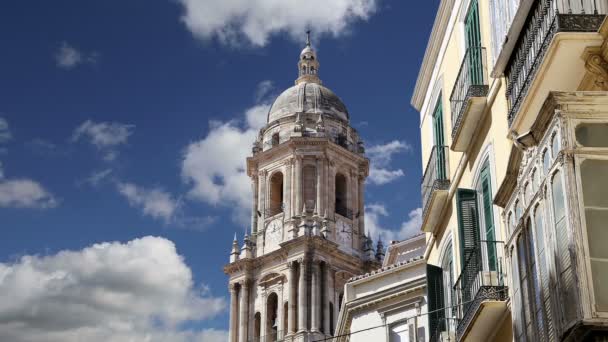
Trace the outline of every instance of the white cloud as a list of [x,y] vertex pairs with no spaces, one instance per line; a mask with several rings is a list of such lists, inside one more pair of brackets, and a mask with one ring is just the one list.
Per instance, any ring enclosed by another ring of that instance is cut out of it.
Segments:
[[264,100],[270,93],[274,88],[274,83],[270,80],[264,80],[259,83],[256,88],[256,94],[255,99],[258,103]]
[[157,237],[145,237],[125,243],[114,242],[97,244],[78,251],[64,251],[48,256],[24,256],[14,263],[0,263],[0,340],[19,342],[67,342],[86,341],[95,342],[144,341],[156,342],[165,341],[226,341],[226,332],[211,329],[207,330],[183,329],[184,323],[201,321],[212,318],[225,310],[225,299],[209,295],[207,288],[194,286],[191,272],[171,241]]
[[372,239],[376,239],[380,237],[386,242],[392,240],[402,240],[418,234],[420,233],[420,229],[422,222],[422,208],[417,208],[409,212],[407,220],[403,222],[398,230],[394,229],[389,229],[382,226],[380,222],[382,218],[388,216],[389,214],[385,206],[379,203],[373,203],[365,206],[365,227]]
[[105,180],[112,174],[113,170],[110,168],[102,170],[96,171],[95,171],[85,179],[79,184],[86,183],[94,187],[98,186],[99,184]]
[[258,103],[245,111],[241,119],[224,122],[212,122],[208,134],[202,139],[187,146],[183,153],[181,174],[184,181],[191,186],[189,196],[209,204],[234,207],[237,220],[241,223],[246,223],[251,209],[251,182],[245,171],[245,160],[251,153],[251,148],[260,128],[265,124],[270,103]]
[[102,158],[106,161],[112,161],[118,156],[118,152],[114,149],[119,146],[127,143],[129,138],[133,133],[135,126],[133,125],[115,122],[95,122],[91,120],[87,120],[76,128],[72,136],[72,142],[76,142],[85,137],[104,154]]
[[79,65],[84,64],[95,64],[98,59],[98,54],[94,52],[90,53],[85,53],[79,50],[76,47],[69,45],[65,40],[57,50],[54,56],[57,67],[64,69],[70,69],[74,68]]
[[394,154],[411,151],[411,146],[405,142],[396,140],[389,142],[389,143],[371,146],[365,150],[371,162],[370,172],[368,180],[371,184],[380,185],[387,184],[405,175],[402,169],[397,169],[393,170],[389,169]]
[[377,185],[381,185],[389,183],[405,175],[402,169],[393,170],[389,170],[381,168],[376,168],[372,166],[370,169],[369,178],[370,182]]
[[9,141],[12,137],[7,120],[1,117],[0,118],[0,143],[3,143]]
[[72,141],[76,141],[85,136],[89,138],[90,142],[99,148],[112,147],[119,145],[126,144],[129,138],[133,133],[134,125],[125,124],[116,122],[95,122],[88,119],[75,129],[72,137]]
[[367,20],[377,9],[377,0],[334,0],[330,1],[322,0],[294,1],[259,0],[234,0],[226,1],[204,0],[178,0],[182,5],[184,9],[182,20],[195,37],[204,40],[216,38],[223,43],[231,45],[236,45],[246,42],[254,46],[265,46],[272,35],[284,32],[298,40],[303,40],[304,32],[310,27],[314,28],[316,36],[325,35],[338,36],[348,31],[349,25],[353,22],[360,20]]
[[4,180],[0,180],[0,207],[27,208],[38,208],[43,209],[56,207],[58,202],[54,196],[41,185],[33,180],[25,179],[9,179]]
[[126,198],[131,206],[141,209],[144,215],[157,219],[161,219],[168,223],[171,220],[179,207],[179,201],[174,199],[172,195],[160,188],[146,189],[131,183],[118,183],[117,186],[118,191]]

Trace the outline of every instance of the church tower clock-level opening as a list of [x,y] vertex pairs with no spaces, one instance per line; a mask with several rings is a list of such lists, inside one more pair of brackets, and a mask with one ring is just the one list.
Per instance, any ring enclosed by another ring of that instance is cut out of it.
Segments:
[[251,180],[253,201],[251,223],[243,242],[233,241],[230,262],[223,270],[229,277],[230,299],[230,342],[312,341],[332,336],[345,282],[350,278],[379,267],[381,260],[377,259],[371,240],[365,235],[364,218],[364,184],[369,171],[369,161],[365,156],[363,142],[354,128],[349,125],[349,112],[339,97],[323,84],[319,76],[320,63],[308,37],[306,46],[300,53],[297,78],[294,85],[279,95],[268,112],[266,125],[261,129],[253,145],[252,155],[246,159],[247,173]]

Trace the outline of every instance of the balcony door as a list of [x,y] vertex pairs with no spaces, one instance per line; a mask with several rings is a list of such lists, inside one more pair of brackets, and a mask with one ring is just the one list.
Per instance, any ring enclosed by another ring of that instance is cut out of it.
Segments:
[[483,230],[485,242],[485,256],[488,268],[491,271],[497,271],[497,253],[495,239],[495,228],[493,215],[493,211],[491,183],[489,163],[487,160],[484,164],[480,173],[480,180],[479,189],[483,219],[482,222],[484,226]]
[[444,130],[443,117],[443,113],[441,99],[437,103],[433,116],[433,121],[434,141],[436,152],[436,161],[437,179],[442,180],[447,179],[446,174],[445,159],[446,161],[445,151],[444,144],[445,146]]
[[466,56],[468,63],[468,67],[470,79],[472,85],[478,85],[483,84],[482,55],[482,50],[479,16],[479,9],[478,0],[471,0],[470,7],[465,19],[465,30]]

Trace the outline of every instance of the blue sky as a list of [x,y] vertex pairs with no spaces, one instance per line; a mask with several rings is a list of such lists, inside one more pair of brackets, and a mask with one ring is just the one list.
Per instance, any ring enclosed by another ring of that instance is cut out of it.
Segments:
[[[52,308],[64,290],[78,288],[83,293],[103,292],[104,296],[73,297],[70,301],[85,307],[92,320],[107,322],[86,333],[89,340],[150,334],[153,339],[221,341],[228,324],[226,278],[223,271],[235,231],[242,238],[247,220],[248,187],[243,185],[242,167],[250,149],[251,139],[273,98],[293,83],[306,28],[310,27],[321,64],[320,76],[326,86],[335,91],[348,106],[352,123],[364,138],[375,172],[366,189],[367,225],[373,235],[396,240],[414,232],[419,219],[421,163],[419,151],[419,114],[408,104],[439,1],[410,2],[393,0],[336,0],[318,7],[319,1],[295,2],[253,1],[155,0],[81,2],[56,0],[42,2],[4,1],[0,7],[0,147],[0,302],[14,297],[15,287],[43,284],[35,296],[29,290],[11,307],[0,306],[0,337],[26,341],[52,335],[59,341],[77,340],[72,319],[83,315],[77,308],[48,334],[44,313],[23,319],[26,304]],[[157,290],[166,282],[175,284],[175,292],[164,294],[172,303],[142,304],[118,316],[138,323],[118,331],[106,308],[107,300],[121,294],[140,304],[148,301],[140,287]],[[139,274],[141,280],[119,289],[103,275]],[[130,256],[143,261],[131,267],[119,261]],[[80,261],[100,273],[84,271],[74,260]],[[186,307],[181,314],[159,308]],[[12,325],[25,322],[28,328],[18,332]],[[59,274],[61,287],[48,282]]]

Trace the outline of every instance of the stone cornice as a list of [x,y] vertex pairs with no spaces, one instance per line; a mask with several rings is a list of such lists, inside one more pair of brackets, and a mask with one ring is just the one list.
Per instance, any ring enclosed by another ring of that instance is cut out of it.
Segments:
[[445,36],[446,31],[454,4],[454,0],[441,0],[428,43],[425,52],[423,60],[417,79],[413,94],[411,100],[411,105],[419,111],[421,110],[431,79]]
[[379,263],[369,263],[357,257],[346,253],[339,249],[337,244],[318,236],[300,236],[300,237],[280,243],[281,248],[267,254],[258,257],[238,260],[224,266],[224,274],[231,275],[240,272],[246,273],[263,265],[268,264],[271,260],[276,259],[284,261],[288,259],[291,250],[303,247],[305,251],[317,250],[329,255],[334,262],[339,262],[341,265],[349,267],[352,274],[357,274],[368,271],[373,268],[379,267]]
[[422,277],[411,282],[406,283],[390,289],[381,291],[377,293],[354,300],[350,302],[346,302],[344,307],[340,312],[337,323],[336,330],[336,335],[341,335],[346,333],[350,328],[352,321],[353,315],[357,312],[363,309],[378,309],[387,302],[403,296],[409,295],[416,292],[420,292],[420,296],[424,296],[426,285],[426,277]]

